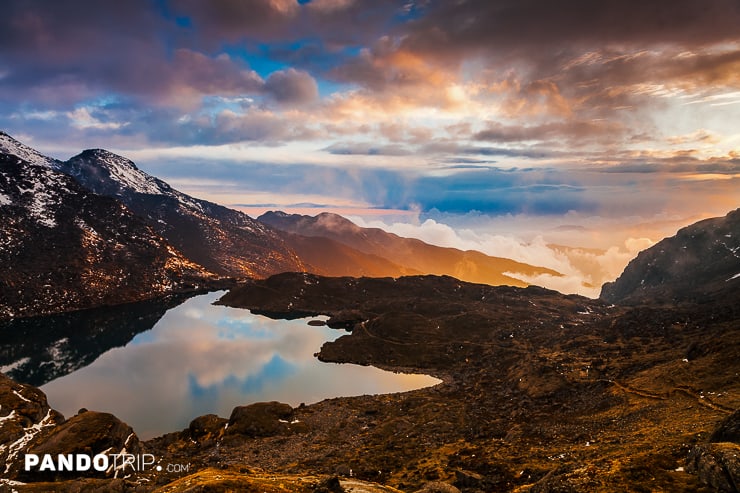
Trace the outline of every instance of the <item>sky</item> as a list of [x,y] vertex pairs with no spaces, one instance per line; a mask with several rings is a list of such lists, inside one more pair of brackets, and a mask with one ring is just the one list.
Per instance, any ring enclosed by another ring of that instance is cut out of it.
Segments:
[[124,2],[5,0],[0,18],[0,129],[45,153],[64,160],[86,148],[102,147],[123,155],[185,192],[256,214],[267,209],[341,212],[360,222],[451,246],[478,249],[573,272],[549,285],[593,296],[601,282],[614,278],[638,251],[700,218],[725,214],[740,206],[740,4],[737,0],[442,0],[128,0]]

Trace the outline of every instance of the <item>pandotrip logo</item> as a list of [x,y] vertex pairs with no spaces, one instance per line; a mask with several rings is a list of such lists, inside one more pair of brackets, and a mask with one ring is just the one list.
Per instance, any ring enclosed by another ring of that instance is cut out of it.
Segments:
[[24,460],[24,471],[29,472],[76,472],[81,473],[98,472],[118,476],[125,474],[144,472],[153,472],[184,473],[189,472],[190,464],[178,464],[170,463],[163,466],[157,463],[155,456],[147,453],[141,454],[117,453],[89,455],[85,454],[40,454],[26,453]]

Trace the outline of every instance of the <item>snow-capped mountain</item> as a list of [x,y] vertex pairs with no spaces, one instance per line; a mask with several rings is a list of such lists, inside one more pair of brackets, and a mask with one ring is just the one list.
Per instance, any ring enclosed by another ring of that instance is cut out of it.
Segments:
[[207,201],[198,199],[177,191],[163,181],[140,170],[132,161],[102,149],[94,149],[85,151],[61,164],[59,169],[74,177],[82,185],[99,194],[117,198],[189,258],[216,273],[237,277],[251,276],[262,277],[285,271],[306,271],[303,263],[275,230],[254,220],[245,214]]
[[0,153],[0,307],[0,319],[45,314],[134,301],[204,285],[216,279],[215,275],[189,260],[117,200],[95,194],[85,189],[70,176],[50,168],[47,162],[35,155],[36,165],[9,153]]
[[61,164],[61,161],[45,156],[35,150],[16,140],[6,133],[0,130],[0,153],[14,155],[32,164],[43,166],[53,169],[58,170]]

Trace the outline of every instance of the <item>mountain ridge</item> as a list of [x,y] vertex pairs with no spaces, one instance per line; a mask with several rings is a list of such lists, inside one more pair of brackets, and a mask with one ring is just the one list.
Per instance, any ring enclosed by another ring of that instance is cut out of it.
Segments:
[[478,251],[435,246],[414,238],[405,238],[378,228],[363,228],[356,225],[349,220],[336,214],[324,212],[314,216],[290,214],[279,211],[268,211],[256,219],[286,232],[309,237],[322,237],[329,238],[361,252],[386,258],[391,262],[405,268],[409,274],[418,273],[438,275],[449,275],[465,281],[497,285],[508,285],[524,287],[529,284],[515,277],[516,273],[532,276],[542,274],[557,276],[562,275],[551,269],[534,266],[505,258],[489,256]]
[[377,229],[358,227],[345,218],[329,213],[319,214],[318,221],[325,226],[330,223],[343,225],[340,234],[328,227],[318,233],[303,231],[290,234],[264,220],[256,220],[241,212],[182,193],[162,180],[143,171],[131,160],[101,148],[87,149],[65,161],[49,158],[3,133],[0,137],[0,150],[22,154],[38,164],[68,174],[92,192],[119,200],[189,259],[218,275],[236,277],[264,277],[286,271],[309,272],[332,276],[368,276],[393,277],[426,273],[456,276],[468,281],[523,286],[528,284],[507,273],[560,275],[554,271],[505,259],[490,257],[475,251],[464,251],[430,245],[417,239],[405,238]]
[[72,177],[43,165],[33,164],[13,155],[0,153],[0,264],[3,268],[0,284],[0,318],[25,317],[135,301],[173,292],[204,287],[218,280],[217,276],[186,258],[122,204],[114,199],[94,194],[77,183]]
[[192,260],[219,274],[235,277],[262,277],[286,270],[301,271],[305,270],[303,263],[275,232],[245,214],[205,200],[195,198],[174,189],[167,183],[140,170],[131,160],[102,149],[88,149],[61,164],[61,169],[75,178],[84,186],[99,194],[115,197],[120,200],[135,213],[145,219],[149,225]]
[[609,303],[636,304],[651,302],[672,303],[682,301],[703,302],[727,291],[740,292],[740,209],[736,209],[725,216],[706,219],[680,229],[674,236],[668,237],[638,254],[615,281],[603,285],[600,297]]

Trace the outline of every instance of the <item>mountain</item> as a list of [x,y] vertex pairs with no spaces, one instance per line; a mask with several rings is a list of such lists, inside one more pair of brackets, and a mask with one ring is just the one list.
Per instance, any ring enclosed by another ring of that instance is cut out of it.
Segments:
[[324,276],[337,277],[347,276],[356,277],[395,277],[418,274],[422,274],[422,272],[399,265],[379,255],[365,253],[330,238],[315,236],[311,237],[285,232],[280,233],[286,243],[301,259],[306,267],[306,271]]
[[0,318],[24,317],[135,301],[173,292],[197,288],[215,280],[216,276],[185,257],[117,200],[97,195],[85,189],[69,176],[49,168],[47,163],[33,164],[15,155],[0,153],[0,263],[3,267],[0,276]]
[[432,246],[419,240],[402,238],[378,229],[360,228],[338,215],[325,213],[314,218],[269,212],[257,221],[243,213],[181,193],[163,181],[140,170],[132,161],[102,149],[88,149],[64,162],[50,158],[23,144],[4,133],[0,133],[0,151],[23,158],[28,162],[70,175],[82,186],[97,194],[114,198],[122,203],[189,260],[216,274],[234,277],[264,277],[286,271],[310,272],[328,276],[394,277],[419,274],[443,274],[474,282],[523,286],[527,284],[507,273],[560,275],[557,272],[475,252]]
[[616,281],[604,284],[600,297],[607,302],[620,304],[669,303],[680,301],[693,301],[702,302],[719,297],[725,292],[740,293],[740,208],[723,217],[707,219],[681,229],[675,236],[667,238],[640,253],[628,265]]
[[62,163],[61,161],[45,156],[35,150],[16,140],[5,132],[0,131],[0,153],[16,156],[29,163],[50,168],[58,171]]
[[301,260],[286,244],[278,233],[240,212],[203,200],[191,197],[172,188],[165,182],[138,169],[132,161],[102,149],[94,149],[85,151],[60,164],[60,169],[72,176],[82,185],[99,194],[114,197],[123,203],[191,260],[218,274],[236,277],[262,277],[279,272],[290,271],[304,271],[305,267]]
[[[377,228],[362,228],[343,217],[332,213],[322,213],[316,216],[289,214],[277,211],[270,211],[258,217],[259,221],[286,232],[312,238],[325,237],[362,253],[383,258],[405,270],[400,275],[420,273],[439,275],[448,275],[465,281],[499,285],[524,286],[528,285],[510,274],[519,273],[529,276],[544,274],[559,276],[558,272],[545,268],[532,266],[509,259],[489,256],[477,251],[465,251],[431,245],[417,239],[400,237]],[[294,245],[297,251],[301,252],[300,246]]]

